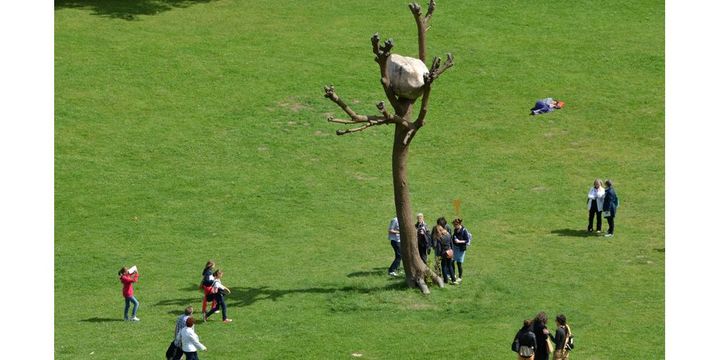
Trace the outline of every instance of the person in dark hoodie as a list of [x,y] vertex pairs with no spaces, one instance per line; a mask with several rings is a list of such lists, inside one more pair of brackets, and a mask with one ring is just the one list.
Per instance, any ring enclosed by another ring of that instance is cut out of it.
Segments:
[[532,323],[533,331],[536,337],[537,345],[534,360],[549,360],[549,349],[547,344],[548,340],[549,331],[546,326],[547,322],[547,316],[545,312],[541,311],[536,316]]

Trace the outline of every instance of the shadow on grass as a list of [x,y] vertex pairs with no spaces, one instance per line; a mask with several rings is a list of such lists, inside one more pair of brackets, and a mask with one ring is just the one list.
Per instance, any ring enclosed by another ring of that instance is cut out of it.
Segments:
[[574,237],[596,237],[595,233],[589,232],[587,230],[567,229],[561,229],[557,230],[552,230],[551,233],[559,236]]
[[104,322],[120,322],[124,321],[123,319],[115,318],[106,318],[92,317],[94,318],[84,319],[79,321],[86,322],[91,322],[95,323]]
[[229,307],[233,306],[244,307],[250,306],[259,301],[264,301],[268,300],[275,301],[288,295],[299,294],[322,294],[349,293],[368,294],[383,291],[396,291],[408,289],[404,281],[397,281],[382,287],[368,288],[363,288],[348,286],[340,288],[316,288],[294,289],[274,289],[266,287],[251,288],[247,287],[235,288],[232,293],[226,296],[226,301]]
[[66,8],[86,9],[92,11],[94,15],[112,18],[128,20],[137,20],[139,15],[154,15],[177,8],[184,8],[201,3],[208,3],[215,0],[55,0],[55,10]]
[[161,300],[154,305],[158,306],[177,306],[182,307],[181,311],[186,307],[202,301],[202,294],[198,292],[198,295],[190,298],[172,299]]
[[351,273],[346,276],[350,278],[353,277],[363,277],[368,276],[385,275],[387,272],[387,268],[381,267],[377,267],[373,269],[368,271],[360,271]]

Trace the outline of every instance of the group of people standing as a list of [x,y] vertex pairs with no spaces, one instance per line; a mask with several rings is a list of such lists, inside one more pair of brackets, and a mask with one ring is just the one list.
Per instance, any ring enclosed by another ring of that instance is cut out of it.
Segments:
[[[426,223],[423,214],[419,212],[416,223],[418,250],[420,257],[424,263],[428,265],[428,255],[433,251],[435,256],[435,269],[437,273],[442,273],[444,281],[451,284],[458,284],[462,281],[463,273],[463,265],[466,251],[472,240],[472,234],[463,226],[461,218],[457,218],[452,221],[453,227],[451,228],[444,217],[437,218],[436,225],[430,229]],[[398,276],[397,271],[401,262],[400,237],[398,218],[394,217],[390,222],[388,229],[388,237],[395,256],[393,261],[388,270],[388,276]],[[454,270],[457,265],[457,272]]]
[[554,335],[548,330],[547,325],[548,318],[545,312],[539,312],[533,320],[524,320],[522,328],[517,332],[513,341],[512,350],[518,353],[518,360],[549,360],[550,354],[553,354],[553,360],[567,360],[570,351],[574,346],[572,333],[566,319],[565,315],[561,314],[556,316],[556,330]]
[[616,193],[613,187],[613,182],[609,179],[604,182],[605,187],[603,187],[603,183],[601,179],[595,179],[593,185],[590,189],[587,196],[588,220],[587,232],[593,232],[593,222],[596,218],[596,225],[595,230],[598,234],[602,232],[602,218],[604,217],[608,224],[608,230],[604,237],[614,237],[615,224],[614,219],[619,205],[619,201]]

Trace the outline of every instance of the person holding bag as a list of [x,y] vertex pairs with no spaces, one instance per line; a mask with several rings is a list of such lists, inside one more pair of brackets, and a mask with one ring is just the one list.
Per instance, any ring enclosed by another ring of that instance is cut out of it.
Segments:
[[454,269],[452,264],[453,258],[452,242],[450,233],[442,225],[438,224],[433,231],[434,240],[440,247],[442,274],[445,283],[448,283],[448,279],[451,280],[450,284],[456,284],[456,279],[454,273]]
[[567,360],[569,355],[569,351],[567,346],[571,333],[569,326],[567,325],[566,318],[563,314],[559,314],[561,315],[557,315],[556,320],[557,327],[555,335],[550,334],[550,338],[551,338],[555,345],[555,350],[553,353],[553,360]]
[[531,320],[524,320],[522,328],[517,333],[514,340],[512,350],[518,353],[518,360],[534,360],[535,354],[535,349],[537,349],[537,340],[535,334],[533,333],[532,322]]

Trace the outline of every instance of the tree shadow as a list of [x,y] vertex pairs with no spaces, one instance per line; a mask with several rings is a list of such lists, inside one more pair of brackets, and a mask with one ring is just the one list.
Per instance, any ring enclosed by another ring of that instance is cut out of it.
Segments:
[[177,8],[185,8],[196,4],[212,2],[216,0],[55,0],[55,10],[66,8],[84,9],[91,10],[93,15],[112,18],[128,20],[138,20],[138,16],[143,15],[154,15]]
[[92,317],[94,318],[83,319],[79,321],[84,322],[91,322],[95,323],[104,322],[120,322],[124,321],[123,319],[113,318],[106,318]]
[[551,233],[559,236],[570,237],[596,237],[595,233],[593,232],[588,232],[587,230],[567,229],[560,229],[558,230],[552,230]]
[[387,268],[381,267],[377,267],[373,269],[368,271],[359,271],[348,274],[347,277],[351,278],[352,277],[360,277],[369,276],[382,275],[386,274],[387,270]]

